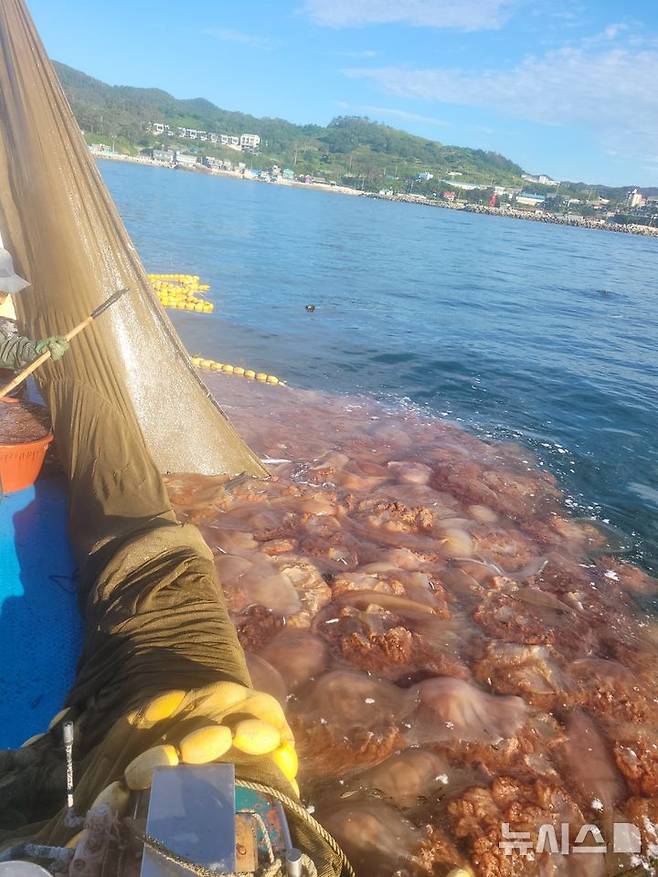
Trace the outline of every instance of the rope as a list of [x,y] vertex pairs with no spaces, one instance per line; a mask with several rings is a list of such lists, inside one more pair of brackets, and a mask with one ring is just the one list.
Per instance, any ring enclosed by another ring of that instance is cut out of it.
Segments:
[[317,869],[315,864],[307,854],[303,853],[301,855],[301,863],[306,872],[307,877],[318,877]]
[[343,871],[347,873],[348,877],[356,877],[355,871],[337,842],[318,821],[314,819],[302,805],[275,789],[263,784],[238,779],[234,782],[237,787],[248,789],[278,800],[287,809],[296,816],[324,840],[327,844],[340,858]]
[[256,820],[263,836],[263,840],[267,849],[267,853],[271,864],[275,859],[274,852],[268,830],[262,817],[259,813],[245,810],[238,812],[249,815]]
[[[199,877],[236,877],[234,872],[221,873],[194,862],[174,852],[156,838],[148,834],[139,832],[135,827],[131,825],[132,834],[152,851],[162,858]],[[276,859],[270,864],[256,872],[261,877],[283,877],[285,870],[284,866],[280,859]],[[253,872],[238,873],[237,877],[253,877]],[[309,877],[315,876],[309,873]]]

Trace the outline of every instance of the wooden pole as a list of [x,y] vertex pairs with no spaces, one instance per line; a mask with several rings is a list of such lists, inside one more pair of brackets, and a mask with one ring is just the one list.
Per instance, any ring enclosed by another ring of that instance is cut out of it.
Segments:
[[[28,365],[13,378],[10,382],[0,389],[0,398],[6,396],[15,389],[22,383],[35,371],[42,365],[51,358],[51,352],[48,350]],[[122,289],[116,292],[97,308],[87,317],[68,332],[64,337],[67,342],[84,330],[89,325],[120,297],[128,290]]]

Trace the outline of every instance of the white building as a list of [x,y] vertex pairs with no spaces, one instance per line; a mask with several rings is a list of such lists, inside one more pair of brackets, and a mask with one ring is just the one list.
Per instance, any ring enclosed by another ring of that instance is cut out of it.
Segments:
[[536,207],[543,204],[545,200],[545,196],[533,193],[522,192],[516,196],[516,204],[525,206]]
[[260,136],[256,134],[242,134],[239,140],[240,147],[255,150],[259,148],[261,140]]
[[197,156],[177,151],[176,154],[176,162],[179,166],[186,167],[193,167],[197,165],[198,161]]
[[528,182],[534,183],[547,186],[557,186],[560,184],[545,174],[541,174],[536,176],[528,174],[521,174],[522,178]]
[[626,201],[627,206],[632,209],[643,206],[646,202],[646,199],[638,189],[633,189],[628,195]]

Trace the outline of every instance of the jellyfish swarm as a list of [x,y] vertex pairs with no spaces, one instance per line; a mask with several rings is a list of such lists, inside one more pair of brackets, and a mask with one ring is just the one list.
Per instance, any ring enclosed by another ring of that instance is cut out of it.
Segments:
[[[247,390],[239,379],[208,375],[242,434],[269,461],[270,480],[171,478],[172,497],[181,519],[197,522],[217,558],[218,569],[255,680],[283,699],[299,746],[302,794],[348,846],[360,874],[445,875],[450,868],[468,863],[477,877],[547,877],[546,862],[509,857],[498,847],[503,822],[513,831],[535,830],[542,824],[582,826],[613,810],[642,828],[648,818],[658,823],[658,759],[655,741],[658,724],[658,625],[649,613],[639,614],[632,598],[648,601],[656,584],[634,567],[606,554],[612,547],[590,522],[569,518],[554,479],[535,465],[528,450],[509,444],[487,444],[455,426],[402,407],[388,409],[371,401],[254,385]],[[574,867],[588,857],[553,858],[555,875],[574,877]]]

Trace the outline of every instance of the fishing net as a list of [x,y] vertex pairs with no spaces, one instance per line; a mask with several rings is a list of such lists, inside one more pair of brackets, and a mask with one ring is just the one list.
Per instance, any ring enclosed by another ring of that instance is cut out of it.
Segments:
[[[226,610],[211,553],[194,527],[178,525],[161,478],[161,471],[262,475],[264,470],[200,383],[167,317],[148,286],[140,261],[97,171],[22,0],[4,0],[0,7],[0,232],[20,271],[32,284],[16,300],[21,330],[35,338],[65,333],[117,288],[127,287],[130,292],[77,339],[61,362],[46,364],[37,381],[51,413],[58,449],[70,483],[71,536],[80,571],[80,600],[86,623],[85,645],[69,703],[76,725],[77,808],[82,814],[105,784],[120,777],[130,760],[158,740],[178,740],[181,732],[180,715],[147,730],[130,722],[129,713],[157,693],[177,687],[186,692],[185,723],[203,713],[203,688],[226,679],[249,685],[244,656]],[[65,843],[75,831],[63,823],[64,759],[60,726],[29,747],[0,754],[0,847],[26,837],[53,844]],[[340,872],[339,856],[301,818],[292,820],[298,845],[311,855],[323,876]],[[269,784],[290,795],[291,787],[272,762],[245,756],[237,766],[239,777]]]

